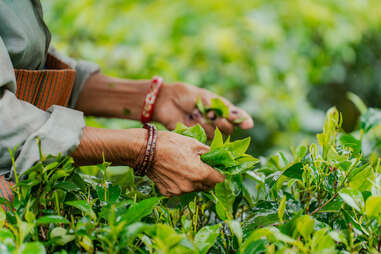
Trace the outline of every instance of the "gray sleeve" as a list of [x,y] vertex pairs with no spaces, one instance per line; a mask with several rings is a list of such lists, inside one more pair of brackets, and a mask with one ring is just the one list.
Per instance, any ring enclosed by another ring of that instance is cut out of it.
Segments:
[[[36,138],[40,137],[42,152],[46,154],[58,155],[59,154],[66,155],[73,150],[79,144],[82,131],[85,125],[82,112],[59,106],[52,106],[47,112],[39,109],[31,104],[18,99],[15,95],[15,92],[17,87],[13,67],[6,48],[0,36],[0,175],[4,175],[10,172],[12,163],[8,149],[13,149],[17,147],[15,158],[16,171],[19,174],[23,173],[39,160],[39,156],[38,147],[36,143]],[[14,178],[13,171],[12,171],[9,178]]]
[[51,47],[50,49],[49,47],[49,53],[53,55],[57,58],[62,61],[76,70],[76,77],[74,85],[69,103],[69,107],[73,108],[75,107],[80,93],[87,79],[93,74],[100,71],[100,69],[98,65],[93,63],[82,60],[75,60],[58,52],[55,48]]

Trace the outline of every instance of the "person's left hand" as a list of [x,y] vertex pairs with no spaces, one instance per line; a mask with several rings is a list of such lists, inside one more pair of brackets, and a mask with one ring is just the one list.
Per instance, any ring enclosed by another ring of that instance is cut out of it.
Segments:
[[[181,83],[178,83],[173,85],[167,85],[163,84],[158,96],[153,114],[153,120],[161,123],[170,130],[175,129],[178,122],[180,122],[188,126],[192,126],[198,123],[205,129],[206,133],[209,138],[213,137],[215,128],[217,127],[224,133],[230,135],[233,131],[235,126],[234,122],[240,119],[245,119],[236,126],[238,126],[243,129],[249,129],[254,126],[254,122],[247,112],[234,106],[227,100],[207,90],[193,86]],[[225,119],[226,118],[217,117],[216,113],[211,111],[207,113],[207,120],[196,107],[196,102],[199,97],[203,104],[207,106],[210,105],[211,99],[216,97],[220,98],[229,108],[229,117]]]

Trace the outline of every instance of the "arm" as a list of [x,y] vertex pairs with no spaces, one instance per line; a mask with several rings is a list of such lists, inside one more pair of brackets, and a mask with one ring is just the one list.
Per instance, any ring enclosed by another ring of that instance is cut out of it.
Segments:
[[[227,134],[231,134],[234,129],[234,121],[240,118],[246,119],[238,125],[243,129],[248,129],[253,127],[253,121],[249,115],[243,110],[236,107],[225,99],[203,89],[181,83],[177,83],[172,85],[163,84],[158,97],[153,115],[153,120],[163,123],[170,131],[176,127],[177,122],[181,122],[188,126],[194,125],[200,123],[206,131],[209,137],[213,137],[214,129],[217,127]],[[79,96],[76,108],[88,115],[124,118],[139,120],[144,101],[145,96],[149,88],[150,80],[143,80],[139,81],[119,79],[106,76],[100,73],[96,73],[87,80]],[[229,119],[217,118],[212,114],[207,121],[198,111],[195,106],[197,98],[202,99],[203,103],[207,105],[211,102],[211,98],[220,97],[230,109]]]
[[[200,155],[208,151],[208,147],[200,143],[194,139],[179,135],[171,132],[161,131],[158,135],[156,150],[152,167],[148,172],[148,176],[155,182],[160,192],[164,195],[168,196],[177,195],[198,190],[204,190],[212,188],[216,183],[224,181],[224,176],[200,160]],[[113,130],[85,127],[80,144],[77,148],[71,155],[78,165],[93,165],[102,162],[103,157],[114,165],[127,165],[134,168],[141,162],[145,147],[147,131],[142,129]]]

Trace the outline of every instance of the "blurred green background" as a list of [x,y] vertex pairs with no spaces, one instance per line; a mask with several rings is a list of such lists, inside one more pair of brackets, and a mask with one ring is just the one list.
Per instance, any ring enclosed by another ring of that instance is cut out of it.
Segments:
[[[155,0],[43,0],[46,21],[53,34],[53,44],[61,51],[73,57],[93,61],[99,64],[104,72],[111,75],[133,79],[150,78],[154,75],[161,75],[169,82],[182,81],[209,89],[224,96],[245,109],[255,118],[256,127],[249,131],[236,131],[234,137],[252,136],[254,141],[251,153],[257,156],[264,155],[309,141],[321,128],[325,110],[334,104],[344,113],[344,130],[351,131],[357,123],[358,112],[346,95],[347,91],[352,91],[361,97],[368,106],[381,107],[381,0],[375,0],[185,0],[181,1]],[[88,119],[89,124],[118,128],[137,124],[118,120]]]

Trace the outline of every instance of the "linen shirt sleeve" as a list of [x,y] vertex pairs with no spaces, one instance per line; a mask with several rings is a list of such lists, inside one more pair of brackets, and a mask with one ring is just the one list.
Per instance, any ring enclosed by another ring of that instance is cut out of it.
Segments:
[[98,65],[87,61],[81,60],[75,60],[67,56],[62,54],[54,48],[50,46],[49,51],[50,55],[51,54],[76,70],[76,77],[72,92],[70,101],[69,102],[69,107],[73,108],[75,107],[80,93],[87,79],[93,74],[100,71],[100,69]]
[[59,153],[66,155],[76,148],[79,144],[82,131],[85,125],[82,112],[67,108],[58,106],[53,106],[46,111],[41,110],[29,103],[18,99],[15,94],[17,87],[13,67],[7,50],[0,36],[0,175],[6,175],[10,172],[9,178],[14,178],[13,170],[11,171],[12,164],[8,148],[13,149],[17,146],[15,157],[15,167],[19,176],[39,160],[39,151],[35,138],[40,137],[42,152],[46,154],[58,155]]

